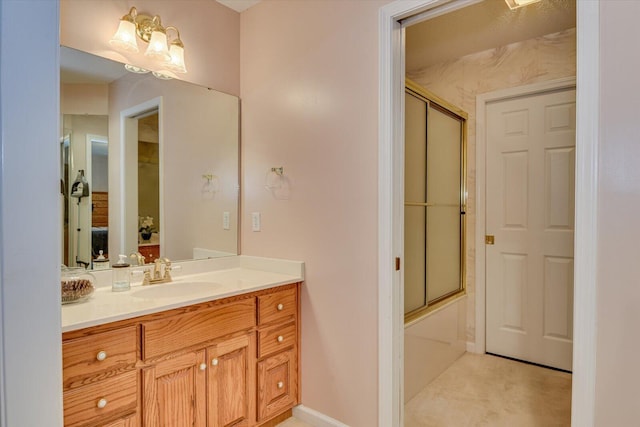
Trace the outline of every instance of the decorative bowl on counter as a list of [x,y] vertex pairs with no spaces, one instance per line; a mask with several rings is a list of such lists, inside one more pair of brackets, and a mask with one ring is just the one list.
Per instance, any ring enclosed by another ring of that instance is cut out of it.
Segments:
[[94,291],[93,282],[96,280],[94,276],[82,267],[65,267],[63,266],[61,270],[61,296],[62,304],[78,303],[79,302],[86,301]]

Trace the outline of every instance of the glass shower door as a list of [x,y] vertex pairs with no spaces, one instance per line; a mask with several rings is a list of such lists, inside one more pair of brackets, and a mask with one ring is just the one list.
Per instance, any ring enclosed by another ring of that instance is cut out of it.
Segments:
[[407,89],[405,100],[405,262],[404,270],[405,315],[421,314],[428,306],[460,292],[464,289],[464,163],[464,118],[437,103],[431,101],[422,93]]

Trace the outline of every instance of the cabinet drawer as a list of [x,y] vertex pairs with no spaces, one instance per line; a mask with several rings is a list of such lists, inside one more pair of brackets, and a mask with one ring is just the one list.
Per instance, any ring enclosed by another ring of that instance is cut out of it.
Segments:
[[137,358],[137,340],[136,325],[123,328],[99,333],[63,342],[63,381],[65,390],[83,384],[84,377],[106,370],[121,371],[134,368]]
[[178,314],[167,318],[142,323],[143,344],[142,348],[143,359],[147,359],[194,346],[216,338],[255,326],[255,298],[248,298],[238,301],[229,303],[215,307],[206,308],[194,312]]
[[297,388],[296,365],[296,358],[293,350],[288,350],[266,359],[258,363],[258,421],[263,421],[271,418],[296,405]]
[[264,295],[258,297],[258,322],[260,325],[276,321],[284,320],[289,317],[295,317],[297,312],[296,287],[275,293]]
[[64,427],[72,427],[105,424],[119,417],[135,412],[137,405],[137,371],[130,371],[98,382],[64,392]]
[[294,323],[290,323],[285,325],[278,325],[260,330],[258,333],[258,359],[292,346],[295,344],[297,335],[296,324]]

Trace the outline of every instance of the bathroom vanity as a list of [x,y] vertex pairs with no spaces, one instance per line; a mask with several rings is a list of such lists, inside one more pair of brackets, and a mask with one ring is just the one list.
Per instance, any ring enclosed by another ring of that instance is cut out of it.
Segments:
[[291,416],[291,408],[299,402],[300,289],[303,278],[303,263],[285,265],[284,271],[266,260],[240,256],[227,259],[192,261],[187,268],[205,270],[207,264],[218,269],[201,272],[186,272],[167,284],[132,287],[131,291],[114,293],[107,287],[99,287],[88,302],[63,307],[63,372],[64,426],[154,427],[183,426],[272,426]]

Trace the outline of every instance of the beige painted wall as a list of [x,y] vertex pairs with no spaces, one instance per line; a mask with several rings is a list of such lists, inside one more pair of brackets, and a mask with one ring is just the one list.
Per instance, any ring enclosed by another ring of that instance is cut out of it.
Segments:
[[239,95],[240,19],[240,14],[212,0],[60,0],[60,44],[124,63],[133,63],[153,70],[155,65],[143,55],[145,43],[138,41],[139,53],[123,53],[112,48],[108,42],[116,31],[119,20],[134,5],[140,13],[161,16],[163,25],[177,27],[185,47],[185,57],[188,73],[179,76],[180,79],[212,88],[230,94]]
[[[456,60],[436,65],[420,70],[407,70],[408,77],[437,95],[468,112],[468,148],[467,183],[468,193],[466,238],[467,246],[466,264],[468,301],[467,308],[467,341],[475,341],[475,254],[476,210],[476,96],[483,93],[576,75],[576,35],[575,28],[558,33],[552,34],[465,56]],[[413,55],[408,51],[407,56]]]
[[[353,427],[377,426],[377,233],[378,11],[385,1],[306,1],[285,0],[262,2],[241,14],[241,71],[243,178],[242,254],[298,259],[306,262],[306,279],[302,294],[302,403]],[[287,200],[277,199],[264,188],[266,172],[273,166],[282,166],[291,185]],[[250,212],[262,212],[262,232],[251,232]]]
[[104,84],[61,84],[60,91],[60,110],[62,114],[79,114],[108,115],[108,85]]
[[638,53],[640,1],[600,1],[601,22],[600,35],[600,92],[601,96],[600,113],[599,173],[597,283],[597,342],[596,401],[595,410],[597,426],[626,426],[637,425],[640,418],[640,407],[638,403],[638,385],[640,381],[638,327],[640,323],[640,289],[638,285],[640,252],[638,244],[640,240],[640,229],[637,225],[637,216],[640,211],[640,139],[640,98],[638,94],[637,71],[640,67],[640,57]]

